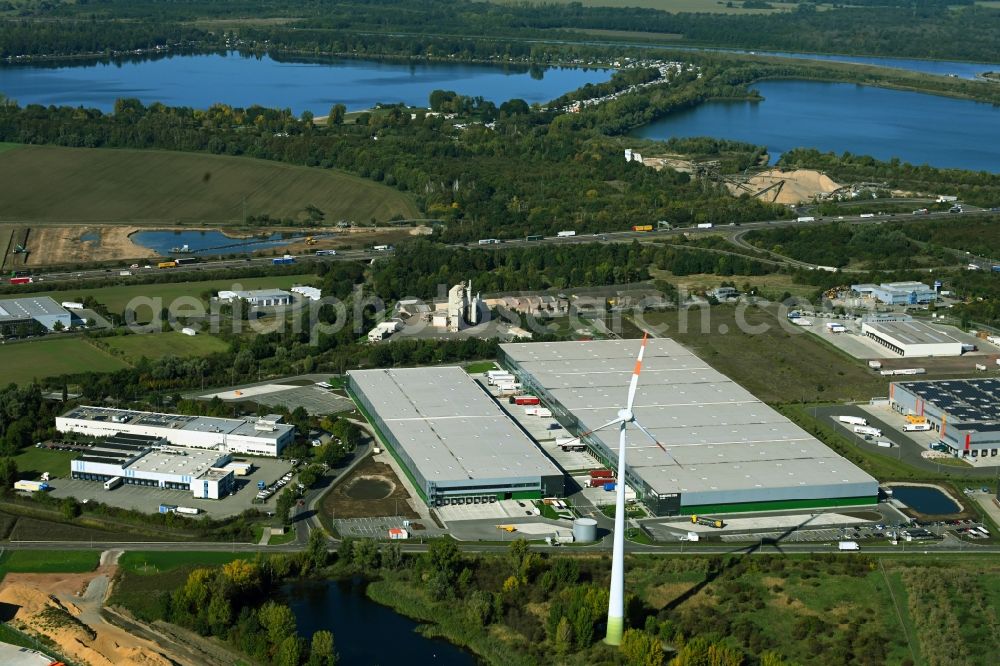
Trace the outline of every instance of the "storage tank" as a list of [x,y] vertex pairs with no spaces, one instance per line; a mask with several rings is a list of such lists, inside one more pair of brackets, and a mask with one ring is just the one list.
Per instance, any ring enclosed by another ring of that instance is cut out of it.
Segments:
[[590,518],[576,518],[573,523],[573,536],[575,542],[593,542],[597,540],[597,520]]

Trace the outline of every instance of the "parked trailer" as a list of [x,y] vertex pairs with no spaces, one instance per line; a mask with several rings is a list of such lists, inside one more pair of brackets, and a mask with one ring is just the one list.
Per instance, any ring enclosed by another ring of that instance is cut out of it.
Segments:
[[561,231],[557,232],[557,237],[571,237],[576,236],[576,231],[574,230],[568,230],[564,231]]
[[874,437],[878,437],[882,435],[882,431],[877,428],[869,426],[854,426],[853,430],[855,434],[864,435],[869,435]]
[[716,519],[704,516],[692,515],[690,520],[694,524],[698,524],[720,529],[724,527],[725,523],[720,519]]
[[853,425],[867,426],[868,424],[867,419],[860,417],[847,415],[837,416],[837,420],[842,423]]
[[881,440],[877,441],[877,446],[881,448],[891,448],[895,445],[890,441],[884,440]]
[[602,469],[598,470],[590,470],[589,474],[591,478],[613,478],[614,476],[612,471],[607,469]]
[[121,477],[114,477],[104,482],[104,489],[109,491],[123,485],[123,481]]
[[22,284],[30,284],[33,282],[33,278],[29,277],[14,277],[9,279],[9,284],[15,285]]
[[540,405],[540,400],[537,396],[525,395],[523,396],[518,396],[514,398],[514,404],[519,405]]
[[907,424],[903,426],[902,431],[905,432],[925,432],[931,430],[931,425],[928,423],[916,423],[914,424]]
[[201,513],[201,509],[188,507],[178,506],[176,509],[176,513],[184,514],[189,515],[197,515]]
[[163,504],[159,504],[159,513],[164,514],[171,513],[175,512],[178,507],[175,505]]
[[536,416],[544,418],[548,418],[552,417],[552,412],[547,408],[537,408],[535,414]]
[[81,310],[85,308],[84,304],[76,302],[62,302],[61,305],[64,309],[71,310]]
[[813,216],[802,216],[797,218],[797,222],[804,223],[811,222],[815,222],[816,218]]
[[839,541],[838,544],[838,551],[860,551],[860,547],[857,541]]
[[28,492],[37,492],[46,490],[48,486],[47,482],[39,481],[20,480],[15,482],[14,486],[14,490],[18,490]]

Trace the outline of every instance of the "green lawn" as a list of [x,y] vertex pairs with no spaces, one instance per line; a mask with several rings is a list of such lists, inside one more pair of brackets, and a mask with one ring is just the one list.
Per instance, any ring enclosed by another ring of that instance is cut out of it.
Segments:
[[[48,292],[36,292],[32,295],[51,297],[58,302],[70,300],[75,301],[89,295],[115,313],[121,313],[132,299],[138,298],[161,299],[164,307],[182,296],[200,298],[202,294],[211,290],[226,290],[266,288],[287,289],[298,284],[312,284],[318,279],[311,273],[265,277],[152,284],[127,285],[85,289],[68,289]],[[148,314],[149,307],[140,309],[139,314]]]
[[92,371],[108,372],[125,368],[126,363],[96,348],[80,338],[54,338],[0,346],[0,380],[4,384],[11,382],[18,384],[28,384],[37,379],[65,374]]
[[483,374],[490,370],[496,369],[497,367],[495,362],[491,361],[483,361],[466,365],[465,369],[468,374]]
[[62,551],[40,550],[5,550],[0,557],[0,573],[81,573],[91,571],[97,568],[101,554],[97,551]]
[[327,220],[350,219],[366,223],[372,218],[385,221],[398,214],[405,218],[418,217],[419,210],[411,197],[390,187],[337,170],[312,168],[250,158],[156,150],[98,149],[27,145],[4,154],[0,162],[0,182],[4,182],[4,203],[0,218],[36,224],[78,222],[145,224],[222,224],[241,220],[245,209],[248,214],[268,214],[275,218],[305,218],[305,208],[312,204],[325,213]]
[[5,142],[0,142],[0,153],[10,151],[15,149],[21,147],[22,144],[9,143]]
[[14,459],[21,478],[38,479],[43,472],[48,472],[55,478],[68,478],[70,474],[70,461],[79,454],[71,451],[62,451],[36,448],[35,446],[30,446],[19,453]]
[[163,333],[105,338],[101,340],[114,350],[121,351],[129,361],[135,361],[141,358],[158,359],[165,356],[187,357],[192,356],[206,356],[213,353],[226,351],[229,345],[220,339],[207,334],[201,334],[190,336],[174,331]]
[[183,567],[204,566],[208,567],[222,565],[237,559],[253,559],[257,556],[244,554],[207,551],[187,551],[183,552],[175,551],[126,551],[119,560],[119,567],[144,575],[160,574]]

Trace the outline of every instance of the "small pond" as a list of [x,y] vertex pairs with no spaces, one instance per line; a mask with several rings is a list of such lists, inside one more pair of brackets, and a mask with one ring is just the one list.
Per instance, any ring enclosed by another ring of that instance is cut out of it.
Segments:
[[962,511],[961,505],[939,488],[922,486],[892,485],[893,497],[912,509],[926,515],[946,515],[958,513]]
[[365,477],[358,479],[354,482],[344,491],[347,496],[353,499],[364,500],[372,500],[383,499],[389,496],[394,489],[394,485],[386,479],[373,477]]

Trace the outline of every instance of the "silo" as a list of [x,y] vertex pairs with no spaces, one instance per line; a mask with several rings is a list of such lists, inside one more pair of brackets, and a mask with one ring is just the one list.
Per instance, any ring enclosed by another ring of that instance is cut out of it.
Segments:
[[576,518],[573,524],[573,534],[575,542],[593,542],[597,540],[597,520],[590,518]]

